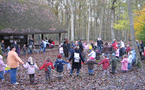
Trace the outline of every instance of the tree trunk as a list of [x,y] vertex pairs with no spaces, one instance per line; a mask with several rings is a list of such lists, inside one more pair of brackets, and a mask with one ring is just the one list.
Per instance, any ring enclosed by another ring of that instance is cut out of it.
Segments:
[[140,56],[139,51],[136,44],[135,33],[133,21],[132,13],[131,4],[131,0],[127,0],[128,13],[130,22],[130,29],[132,42],[133,48],[135,50],[136,54],[136,63],[139,67],[140,69],[142,67],[141,60]]
[[111,29],[112,41],[115,39],[114,30],[114,25],[115,13],[115,9],[114,5],[116,1],[117,0],[113,0],[113,1],[111,9]]
[[89,11],[88,24],[88,33],[87,42],[89,42],[89,38],[90,26],[90,20],[91,16],[90,18],[91,14],[91,5],[89,5]]
[[71,41],[74,41],[74,10],[73,3],[74,5],[74,0],[71,0]]

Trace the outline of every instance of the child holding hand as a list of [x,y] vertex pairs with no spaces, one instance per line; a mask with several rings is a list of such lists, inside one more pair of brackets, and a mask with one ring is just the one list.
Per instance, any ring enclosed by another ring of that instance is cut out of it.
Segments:
[[98,65],[104,64],[103,65],[102,69],[103,67],[103,75],[105,75],[106,71],[108,76],[109,76],[109,72],[108,68],[110,64],[109,62],[109,58],[108,60],[107,55],[104,55],[105,57]]
[[48,77],[49,77],[49,81],[51,81],[51,69],[54,69],[53,63],[51,61],[49,57],[45,60],[45,61],[43,65],[38,69],[41,70],[44,68],[45,70],[45,75],[46,81],[48,81]]
[[27,72],[28,71],[27,73],[29,74],[30,81],[30,84],[36,84],[35,77],[35,69],[39,70],[39,69],[35,62],[33,62],[32,57],[29,57],[28,60],[28,62],[22,66],[25,68],[27,68]]

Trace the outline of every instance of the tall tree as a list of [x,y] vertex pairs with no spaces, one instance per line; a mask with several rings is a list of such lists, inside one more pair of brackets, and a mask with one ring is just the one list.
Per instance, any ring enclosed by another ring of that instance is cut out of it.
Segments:
[[138,64],[138,66],[141,66],[141,60],[140,56],[139,51],[136,44],[135,34],[133,20],[132,12],[131,5],[131,0],[127,0],[128,13],[130,22],[130,29],[132,42],[133,48],[135,50],[136,54],[136,64]]
[[116,0],[113,0],[111,8],[111,29],[112,41],[115,39],[114,30],[114,26],[113,28],[114,24],[115,14],[115,8],[114,3],[115,5]]
[[71,0],[71,41],[74,41],[74,0]]

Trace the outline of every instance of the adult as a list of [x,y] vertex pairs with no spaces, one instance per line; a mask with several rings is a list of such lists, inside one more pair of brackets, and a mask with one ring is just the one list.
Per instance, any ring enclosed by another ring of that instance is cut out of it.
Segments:
[[107,42],[106,42],[103,49],[103,53],[108,56],[106,57],[109,58],[110,47]]
[[11,83],[15,84],[19,84],[17,81],[16,77],[17,71],[18,66],[19,68],[19,63],[23,65],[24,63],[20,58],[16,52],[15,51],[16,49],[14,45],[11,46],[11,51],[9,51],[7,59],[7,64],[10,68],[11,72],[10,71]]
[[103,41],[100,37],[100,45],[103,45]]
[[83,48],[82,39],[80,39],[80,41],[78,43],[79,49],[82,54]]
[[63,46],[63,50],[65,58],[68,58],[69,56],[69,48],[66,42],[67,41],[64,41]]
[[125,45],[123,40],[120,41],[121,46],[119,47],[122,47],[123,51],[124,54],[125,52]]
[[70,62],[72,59],[72,67],[70,73],[70,77],[73,73],[73,70],[76,69],[77,69],[77,76],[79,76],[79,71],[81,68],[81,61],[84,62],[85,60],[83,58],[79,49],[79,46],[76,46],[74,51],[71,55],[69,59]]
[[99,49],[101,48],[101,44],[100,39],[99,37],[97,40],[97,45]]
[[2,40],[1,43],[2,54],[4,54],[5,48],[4,40]]
[[13,45],[16,49],[15,52],[18,53],[18,46],[17,41],[14,41]]

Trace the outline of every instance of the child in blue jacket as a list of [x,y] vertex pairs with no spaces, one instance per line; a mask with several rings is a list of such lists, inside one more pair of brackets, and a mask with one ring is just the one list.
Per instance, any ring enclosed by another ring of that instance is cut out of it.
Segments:
[[67,62],[62,59],[61,60],[62,56],[60,55],[56,56],[59,58],[55,61],[54,69],[55,67],[58,73],[58,80],[61,80],[63,76],[63,65],[69,63]]

